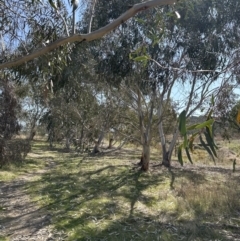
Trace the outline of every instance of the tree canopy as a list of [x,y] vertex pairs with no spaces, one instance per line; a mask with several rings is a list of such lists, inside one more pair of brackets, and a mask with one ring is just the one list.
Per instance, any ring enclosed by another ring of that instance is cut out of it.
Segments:
[[[40,118],[47,127],[49,136],[54,139],[58,139],[55,134],[62,132],[68,149],[72,140],[95,139],[97,146],[111,132],[128,140],[135,140],[143,146],[143,156],[149,163],[151,141],[159,139],[161,143],[163,164],[170,165],[171,158],[178,136],[182,136],[184,140],[183,148],[188,152],[192,143],[187,137],[186,119],[198,112],[206,113],[207,118],[203,125],[208,143],[211,147],[210,153],[214,155],[215,151],[211,140],[212,116],[216,115],[217,111],[213,104],[219,105],[227,87],[234,89],[238,85],[239,41],[239,4],[237,0],[219,2],[212,0],[191,1],[153,0],[144,2],[130,1],[89,1],[82,4],[81,14],[75,24],[75,11],[73,2],[70,10],[64,1],[34,1],[30,3],[24,0],[18,10],[16,0],[0,3],[1,13],[5,9],[2,19],[1,38],[2,57],[0,67],[2,73],[23,86],[38,86],[35,95],[31,95],[40,110],[32,122],[32,130]],[[169,117],[173,136],[170,140],[166,139],[166,121]],[[201,136],[198,125],[194,125],[197,131],[192,137]],[[14,19],[10,27],[9,23],[10,18]],[[218,107],[218,113],[222,112]],[[148,169],[147,165],[142,169]],[[131,122],[129,116],[133,117]]]

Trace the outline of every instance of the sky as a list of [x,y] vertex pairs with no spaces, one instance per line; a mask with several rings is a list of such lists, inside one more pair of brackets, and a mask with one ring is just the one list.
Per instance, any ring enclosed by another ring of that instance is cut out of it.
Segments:
[[[187,84],[183,85],[180,83],[178,84],[176,84],[172,92],[171,97],[173,101],[179,102],[180,106],[180,110],[179,111],[183,110],[184,108],[184,103],[186,103],[186,99],[190,90],[191,86]],[[86,3],[84,3],[84,0],[80,0],[78,9],[76,11],[76,21],[79,21],[79,19],[84,10]],[[71,14],[72,9],[70,5],[68,0],[64,0],[68,9],[69,13]],[[214,89],[218,86],[220,85],[221,80],[217,80],[212,86],[211,88]],[[233,92],[240,96],[240,89],[238,88],[236,88]],[[195,113],[195,115],[201,115],[204,113],[199,110],[198,109]],[[183,107],[181,107],[182,105]]]
[[[173,92],[171,96],[174,101],[184,102],[188,95],[187,93],[189,92],[190,88],[191,87],[187,85],[183,85],[179,84],[174,87]],[[84,10],[86,5],[86,0],[80,0],[79,2],[79,6],[76,11],[76,21],[80,21],[79,20],[81,16],[81,12],[82,14]],[[72,8],[68,2],[72,0],[62,0],[65,2],[67,9],[69,13],[69,17],[71,16],[72,12]],[[235,92],[236,93],[240,95],[240,90],[238,89],[236,89]],[[216,85],[214,86],[213,84],[213,89],[218,83],[216,81]],[[47,2],[48,2],[48,0],[44,0]]]

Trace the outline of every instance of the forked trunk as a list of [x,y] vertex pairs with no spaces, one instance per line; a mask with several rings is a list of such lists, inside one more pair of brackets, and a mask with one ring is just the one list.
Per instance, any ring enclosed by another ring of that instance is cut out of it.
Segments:
[[[166,167],[170,167],[171,165],[171,159],[172,155],[176,142],[178,135],[178,130],[175,132],[171,141],[171,143],[169,147],[167,147],[166,139],[164,133],[163,126],[163,122],[161,120],[159,124],[158,127],[158,129],[161,143],[162,151],[162,165]],[[161,105],[159,105],[158,110],[158,116],[160,120],[162,119],[162,110],[163,106]]]
[[164,153],[163,156],[162,165],[166,167],[170,167],[171,165],[171,157],[169,157],[169,152],[166,152],[164,156]]
[[100,149],[100,145],[102,141],[104,138],[105,131],[103,130],[102,130],[97,141],[94,142],[95,145],[93,150],[93,154],[95,154],[101,152]]
[[[166,147],[166,143],[167,142],[162,142],[162,140],[161,140],[162,143],[162,156],[163,160],[162,161],[162,165],[166,167],[171,167],[171,160],[173,152],[174,149],[177,141],[178,135],[179,133],[177,129],[173,136],[169,147],[168,146],[168,150]],[[165,141],[165,138],[164,140],[164,141]]]
[[140,90],[138,87],[137,95],[138,99],[137,97],[138,114],[140,127],[141,139],[142,146],[143,148],[142,155],[140,163],[141,167],[141,170],[146,172],[149,168],[150,156],[150,150],[151,136],[151,132],[153,117],[153,113],[155,100],[156,94],[154,89],[153,91],[151,101],[149,108],[146,114],[147,114],[147,120],[146,124],[144,119],[145,119],[142,106],[142,99],[143,95]]
[[164,135],[162,122],[160,122],[159,125],[159,132],[160,138],[162,149],[162,165],[167,166],[165,167],[170,167],[171,163],[170,164],[170,159],[168,158],[169,154],[168,156],[169,152],[167,150],[165,135]]

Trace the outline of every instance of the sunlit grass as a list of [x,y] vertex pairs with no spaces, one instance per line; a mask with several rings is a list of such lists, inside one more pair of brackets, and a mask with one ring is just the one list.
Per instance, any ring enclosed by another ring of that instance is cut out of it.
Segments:
[[[239,217],[240,207],[239,171],[233,175],[232,170],[214,164],[208,165],[207,155],[199,151],[195,154],[196,162],[191,166],[188,161],[182,168],[177,162],[173,162],[173,167],[171,171],[162,167],[151,167],[148,173],[140,172],[135,164],[139,161],[140,151],[125,149],[106,155],[93,156],[85,154],[65,153],[49,149],[46,144],[36,142],[28,159],[33,161],[37,168],[48,168],[44,174],[27,185],[27,189],[32,198],[51,215],[54,227],[65,232],[69,241],[80,240],[107,240],[111,241],[120,240],[171,240],[232,240],[227,238],[226,233],[222,228],[228,229],[228,224],[238,227],[240,223]],[[151,160],[155,164],[160,162],[160,155],[157,150],[153,150]],[[49,158],[55,164],[51,166],[47,166]],[[35,166],[30,166],[28,170],[34,170]]]
[[8,241],[10,240],[6,237],[0,235],[0,241]]
[[47,163],[48,158],[49,159],[53,159],[55,157],[56,153],[56,152],[51,151],[50,152],[48,147],[47,146],[45,141],[38,141],[34,143],[34,144],[31,151],[23,162],[14,162],[11,164],[3,166],[0,170],[0,181],[10,181],[15,179],[21,175],[23,175],[26,173],[30,173],[43,169]]

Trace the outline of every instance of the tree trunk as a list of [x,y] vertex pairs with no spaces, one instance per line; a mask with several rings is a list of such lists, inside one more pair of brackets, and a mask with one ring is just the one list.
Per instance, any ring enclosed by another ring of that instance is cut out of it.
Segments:
[[[166,141],[163,128],[163,122],[161,120],[159,124],[158,127],[160,139],[162,150],[162,165],[164,165],[166,167],[170,167],[171,165],[171,156],[169,159],[169,151],[167,151]],[[158,116],[160,120],[162,119],[162,110],[163,106],[160,104],[158,108]]]
[[36,133],[36,127],[35,129],[37,120],[37,116],[38,112],[34,117],[31,123],[31,125],[29,137],[28,139],[31,141],[33,140]]
[[162,165],[167,166],[165,167],[170,167],[171,163],[170,164],[170,159],[168,157],[169,152],[167,150],[165,135],[164,134],[162,122],[160,122],[158,127],[159,131],[160,138],[162,149]]
[[48,139],[50,148],[54,148],[53,147],[54,133],[52,129],[49,130]]
[[163,139],[161,139],[162,149],[162,156],[163,160],[162,161],[162,165],[166,167],[171,167],[171,160],[174,148],[176,144],[179,132],[177,129],[173,136],[169,147],[168,146],[168,150],[167,151],[165,137],[163,141]]
[[114,140],[113,138],[110,138],[109,141],[108,149],[111,149],[112,148],[112,144]]
[[80,152],[84,152],[84,140],[83,142],[84,138],[84,128],[82,123],[81,132],[79,137],[79,141],[78,145],[77,149],[78,148]]
[[31,131],[28,139],[31,141],[33,141],[34,137],[36,134],[36,130],[32,129]]
[[146,172],[146,170],[147,172],[149,168],[150,156],[150,146],[146,144],[144,145],[143,146],[143,151],[141,161],[141,170]]
[[176,127],[176,130],[173,136],[171,143],[169,147],[169,154],[168,155],[170,156],[170,160],[173,153],[175,146],[176,146],[179,134],[179,131]]
[[105,133],[105,129],[103,130],[102,130],[99,136],[98,141],[97,141],[99,145],[100,145],[102,141],[104,138]]
[[66,140],[65,145],[66,151],[70,151],[70,138],[66,137]]
[[98,141],[95,141],[95,145],[93,150],[93,154],[99,153],[100,151],[99,146],[100,142],[99,144]]
[[140,166],[142,166],[143,162],[143,151],[141,155],[140,162],[137,164]]
[[167,151],[164,156],[164,153],[163,156],[162,165],[166,167],[170,167],[171,165],[171,157],[169,157],[169,152]]

